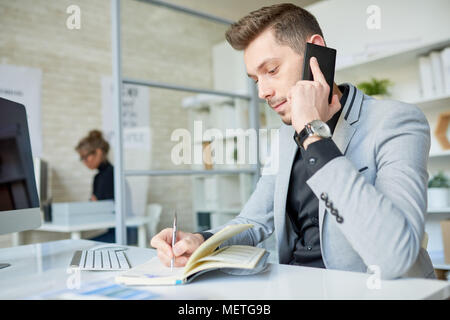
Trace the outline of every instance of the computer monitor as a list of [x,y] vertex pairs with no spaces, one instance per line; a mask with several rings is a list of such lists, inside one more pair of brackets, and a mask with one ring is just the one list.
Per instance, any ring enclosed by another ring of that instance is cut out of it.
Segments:
[[[0,234],[5,234],[38,228],[41,224],[41,217],[39,201],[35,179],[33,162],[28,128],[26,111],[24,106],[15,102],[0,98]],[[4,267],[9,265],[2,264],[0,268]]]

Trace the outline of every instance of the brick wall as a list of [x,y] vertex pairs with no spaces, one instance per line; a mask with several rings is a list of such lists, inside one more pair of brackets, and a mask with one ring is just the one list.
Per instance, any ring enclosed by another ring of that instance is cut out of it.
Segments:
[[[101,128],[101,76],[111,76],[111,53],[110,0],[79,0],[75,1],[55,0],[24,0],[10,1],[0,0],[0,63],[38,68],[43,71],[42,88],[42,122],[43,156],[49,163],[52,169],[51,193],[55,202],[84,201],[90,197],[92,179],[96,172],[90,171],[79,162],[74,146],[90,129]],[[159,81],[203,88],[212,88],[212,68],[211,47],[224,39],[225,26],[216,24],[186,15],[133,0],[122,1],[122,20],[123,76]],[[170,163],[170,150],[174,143],[170,141],[170,133],[177,128],[189,128],[187,112],[181,109],[181,99],[190,94],[159,90],[151,90],[150,103],[150,121],[152,133],[152,169],[177,169]],[[185,177],[173,178],[151,178],[148,201],[162,203],[166,209],[174,204],[172,193],[164,190],[175,190],[182,195],[177,197],[180,206],[191,207],[190,180]],[[67,15],[66,8],[74,3],[81,8],[81,30],[69,30],[66,26]],[[187,211],[180,219],[186,231],[194,229],[192,215]],[[46,241],[41,233],[27,232],[26,241]],[[160,224],[161,228],[170,225],[172,217],[164,209]],[[9,241],[3,236],[0,240],[0,247]]]

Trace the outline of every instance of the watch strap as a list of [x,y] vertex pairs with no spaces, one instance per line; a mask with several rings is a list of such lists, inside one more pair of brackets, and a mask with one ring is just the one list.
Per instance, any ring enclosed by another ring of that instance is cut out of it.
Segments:
[[294,135],[294,139],[299,148],[303,148],[303,144],[306,139],[310,136],[312,135],[312,133],[309,128],[307,124],[298,134],[297,131]]

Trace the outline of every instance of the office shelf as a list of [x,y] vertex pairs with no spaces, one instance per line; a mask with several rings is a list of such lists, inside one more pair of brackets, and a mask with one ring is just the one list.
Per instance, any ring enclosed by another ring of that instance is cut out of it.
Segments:
[[228,176],[232,176],[238,174],[254,174],[257,169],[256,167],[252,168],[239,168],[219,170],[220,169],[212,170],[128,170],[124,171],[125,176],[180,176],[184,175],[201,176],[219,175]]
[[394,50],[390,52],[372,56],[371,57],[367,57],[353,63],[342,65],[336,68],[336,72],[344,74],[358,71],[358,73],[365,73],[369,74],[376,70],[383,69],[398,68],[399,66],[412,65],[416,65],[416,60],[418,56],[428,53],[433,50],[438,50],[450,45],[450,40],[445,40],[443,41],[436,41],[414,45],[406,49]]
[[[244,176],[253,176],[253,186],[255,186],[260,170],[261,165],[258,159],[256,164],[250,168],[235,168],[224,170],[196,170],[194,166],[189,170],[125,170],[123,163],[123,145],[122,100],[121,89],[124,84],[131,84],[170,90],[191,92],[199,94],[204,98],[215,97],[215,101],[228,100],[240,100],[248,103],[248,111],[247,116],[249,128],[259,130],[258,109],[259,99],[257,95],[256,88],[252,81],[248,81],[248,94],[242,94],[224,91],[190,87],[153,81],[127,78],[122,76],[121,37],[120,6],[120,0],[111,0],[112,40],[112,68],[114,92],[113,100],[114,108],[114,129],[115,137],[114,160],[115,190],[116,230],[116,239],[119,244],[125,244],[125,178],[132,176],[159,176],[190,175],[195,179],[203,177],[224,180],[230,175],[240,178]],[[163,1],[151,0],[144,0],[149,4],[160,6],[199,18],[228,25],[232,23],[231,21],[180,6],[167,3]],[[233,206],[226,206],[225,209],[233,208]],[[221,99],[217,97],[226,97],[226,99]]]
[[[260,165],[248,164],[237,164],[237,160],[242,158],[250,161],[250,154],[248,148],[256,149],[253,144],[259,142],[259,145],[268,148],[274,138],[270,133],[270,129],[279,129],[281,122],[279,116],[261,100],[255,99],[259,109],[254,113],[259,115],[259,126],[250,126],[249,108],[246,102],[235,97],[221,97],[202,93],[183,99],[182,107],[188,109],[191,124],[201,119],[204,129],[216,129],[216,135],[198,137],[193,141],[194,147],[207,148],[209,143],[214,141],[215,147],[223,147],[224,164],[196,164],[190,168],[198,170],[212,168],[211,172],[216,172],[216,168],[240,170],[244,173],[249,173],[253,172],[255,177],[259,176],[259,171],[255,172]],[[197,222],[197,227],[200,228],[199,221],[199,215],[209,214],[211,228],[217,227],[238,214],[247,201],[251,194],[252,190],[251,186],[252,182],[246,174],[230,175],[223,174],[210,177],[194,177],[192,181],[193,185],[193,198],[194,218]],[[245,143],[245,150],[241,150],[236,144],[241,141]],[[264,164],[265,160],[258,159],[257,164]],[[229,160],[233,160],[233,163],[224,163]],[[216,54],[220,54],[219,50],[215,49]],[[208,158],[213,159],[212,153]],[[191,126],[191,131],[196,129]],[[243,91],[244,87],[237,91]],[[259,151],[263,153],[268,150]],[[221,61],[226,65],[226,61]]]
[[444,105],[450,105],[450,94],[447,94],[435,97],[425,98],[413,101],[406,101],[412,104],[414,104],[418,106],[422,109],[429,109],[437,107]]
[[446,151],[436,152],[430,153],[429,158],[432,159],[437,158],[450,157],[450,150],[444,150]]
[[[133,79],[131,78],[124,78],[122,81],[127,84],[131,84],[150,87],[170,90],[177,91],[181,91],[197,93],[201,94],[204,96],[214,96],[221,97],[236,98],[246,100],[250,100],[253,98],[248,95],[230,92],[214,90],[204,89],[192,87],[176,85],[154,81]],[[220,98],[215,98],[220,100],[221,102]],[[228,99],[224,100],[227,101]]]
[[427,213],[432,214],[449,213],[450,213],[450,207],[445,207],[447,208],[429,208],[427,209]]
[[433,267],[436,269],[446,270],[450,270],[450,264],[449,264],[445,262],[444,253],[440,251],[430,251],[429,254],[430,258],[432,261]]

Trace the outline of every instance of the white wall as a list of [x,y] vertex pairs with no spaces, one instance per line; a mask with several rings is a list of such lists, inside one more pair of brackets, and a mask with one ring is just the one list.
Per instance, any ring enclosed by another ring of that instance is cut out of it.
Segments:
[[[450,39],[450,20],[448,15],[450,11],[450,0],[430,0],[426,1],[412,0],[379,0],[375,1],[371,0],[324,0],[306,8],[316,17],[321,27],[328,46],[336,48],[339,56],[344,57],[357,54],[367,50],[367,46],[382,44],[393,47],[401,43],[405,46],[442,40]],[[370,5],[377,5],[380,9],[381,28],[369,30],[366,22],[370,15],[365,12]]]

